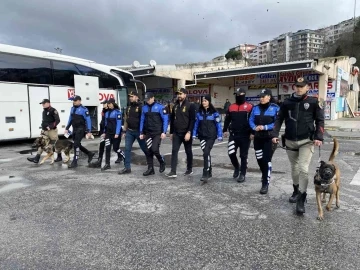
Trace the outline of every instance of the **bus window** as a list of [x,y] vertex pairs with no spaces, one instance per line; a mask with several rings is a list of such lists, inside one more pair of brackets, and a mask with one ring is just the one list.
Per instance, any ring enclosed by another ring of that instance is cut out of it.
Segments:
[[52,84],[51,67],[50,60],[36,58],[23,56],[0,53],[0,81],[37,84]]
[[100,71],[96,70],[92,68],[76,64],[76,66],[79,70],[81,74],[81,75],[90,76],[94,76],[99,77],[99,88],[106,89],[116,89],[116,86],[119,85],[119,82],[117,78],[113,76]]
[[80,73],[74,64],[64,62],[54,61],[53,62],[53,70],[54,84],[57,85],[71,86],[75,86],[74,81],[74,75],[80,75]]
[[128,90],[126,86],[117,86],[116,91],[117,89],[118,104],[122,110],[123,113],[124,111],[128,105]]

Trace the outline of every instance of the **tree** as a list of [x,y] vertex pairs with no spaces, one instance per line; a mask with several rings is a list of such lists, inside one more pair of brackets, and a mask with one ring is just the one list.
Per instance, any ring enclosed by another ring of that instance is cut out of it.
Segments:
[[241,51],[233,50],[235,49],[231,49],[228,51],[229,52],[225,54],[225,58],[227,59],[240,60],[242,59],[242,55]]
[[342,50],[340,45],[338,45],[335,51],[334,56],[334,57],[341,56],[343,55]]

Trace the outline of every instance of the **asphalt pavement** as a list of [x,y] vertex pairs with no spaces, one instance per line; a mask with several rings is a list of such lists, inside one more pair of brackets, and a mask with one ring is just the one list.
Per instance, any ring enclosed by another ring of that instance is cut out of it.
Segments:
[[[342,171],[340,199],[341,207],[330,212],[325,211],[325,221],[318,221],[314,188],[312,179],[319,159],[319,152],[316,148],[311,164],[306,214],[300,217],[295,214],[295,205],[287,202],[292,190],[289,163],[284,149],[277,149],[273,159],[273,174],[268,195],[260,195],[260,176],[253,149],[249,152],[249,170],[245,183],[240,184],[232,179],[232,169],[227,153],[226,142],[214,146],[212,153],[213,167],[213,178],[205,185],[200,185],[203,158],[197,141],[194,146],[194,174],[188,178],[182,175],[186,168],[184,152],[179,153],[178,179],[168,179],[156,169],[155,176],[143,177],[142,173],[146,170],[145,159],[135,142],[133,170],[131,175],[119,176],[116,172],[124,166],[114,165],[115,155],[112,156],[112,170],[104,172],[86,167],[86,157],[82,158],[77,169],[68,169],[66,165],[59,164],[49,165],[49,160],[42,165],[36,165],[28,162],[30,142],[10,143],[0,145],[0,269],[312,269],[360,269],[360,258],[358,254],[360,243],[360,186],[350,184],[359,168],[360,141],[340,140],[340,152],[336,159]],[[327,138],[320,152],[322,159],[328,159],[332,148],[331,138]],[[160,148],[169,165],[171,148],[170,142],[167,138]],[[85,143],[92,150],[97,150],[98,139]]]

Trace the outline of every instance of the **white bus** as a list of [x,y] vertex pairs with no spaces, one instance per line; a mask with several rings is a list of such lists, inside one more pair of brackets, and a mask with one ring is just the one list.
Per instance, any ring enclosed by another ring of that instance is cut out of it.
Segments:
[[99,64],[92,61],[54,53],[0,44],[0,141],[33,138],[39,137],[41,131],[42,107],[39,103],[45,98],[50,99],[52,106],[58,110],[61,122],[58,126],[59,134],[63,133],[68,120],[72,103],[69,98],[75,94],[81,96],[83,105],[89,109],[92,121],[92,132],[98,131],[101,118],[100,113],[102,109],[101,101],[114,97],[121,108],[127,107],[127,91],[136,90],[136,84],[131,80],[134,78],[132,74],[114,67]]

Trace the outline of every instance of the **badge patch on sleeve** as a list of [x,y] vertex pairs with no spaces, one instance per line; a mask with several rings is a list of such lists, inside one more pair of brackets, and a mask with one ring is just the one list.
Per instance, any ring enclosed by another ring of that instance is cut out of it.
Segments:
[[54,114],[58,114],[57,110],[54,110]]
[[117,119],[121,119],[121,115],[119,113],[117,116]]
[[163,109],[163,114],[167,114],[167,110],[165,109]]
[[86,116],[89,116],[89,114],[90,116],[89,111],[87,111],[85,112]]
[[219,123],[221,119],[219,118],[221,117],[216,117],[215,120],[218,124]]
[[324,107],[324,102],[320,101],[318,101],[318,105],[320,109],[323,109]]

